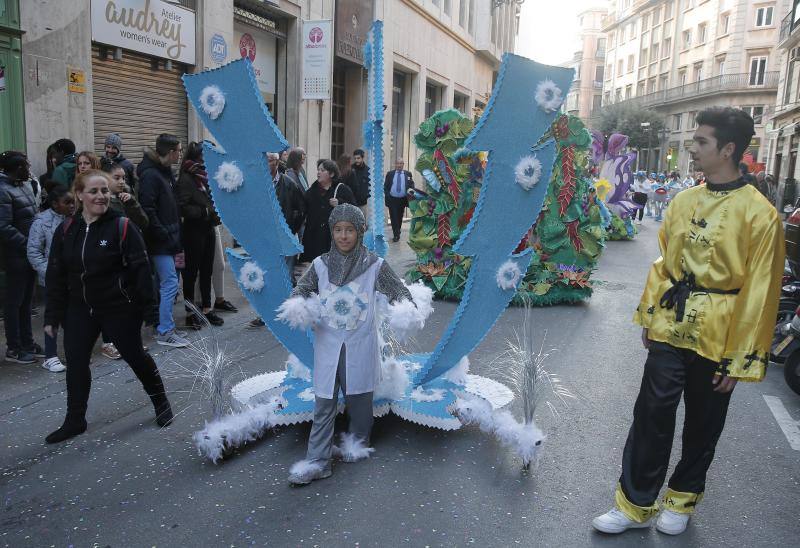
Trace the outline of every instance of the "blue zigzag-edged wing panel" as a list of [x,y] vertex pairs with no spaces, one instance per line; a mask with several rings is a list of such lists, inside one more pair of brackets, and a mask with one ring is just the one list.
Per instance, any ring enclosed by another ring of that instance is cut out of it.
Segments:
[[[415,377],[414,384],[428,383],[454,366],[480,343],[511,301],[532,257],[530,249],[514,257],[513,253],[523,236],[536,220],[542,207],[556,154],[555,142],[550,140],[536,148],[537,144],[553,122],[572,81],[573,70],[542,65],[517,55],[506,54],[492,95],[483,115],[464,144],[473,151],[488,151],[488,160],[478,201],[471,221],[454,247],[454,252],[473,257],[468,278],[461,302],[444,335],[429,359]],[[509,270],[519,274],[513,287],[502,289],[498,281],[498,270],[509,260]],[[538,163],[538,171],[532,167]]]
[[[309,368],[313,367],[313,349],[309,333],[293,330],[275,319],[275,309],[291,294],[291,283],[285,258],[303,251],[297,238],[288,227],[278,202],[265,156],[266,152],[280,152],[289,146],[275,125],[260,95],[249,59],[240,59],[217,69],[183,76],[184,85],[190,102],[218,146],[204,143],[204,156],[215,206],[228,229],[247,251],[248,257],[234,252],[231,261],[243,292],[279,342]],[[260,273],[261,284],[242,284],[240,273],[246,261]]]

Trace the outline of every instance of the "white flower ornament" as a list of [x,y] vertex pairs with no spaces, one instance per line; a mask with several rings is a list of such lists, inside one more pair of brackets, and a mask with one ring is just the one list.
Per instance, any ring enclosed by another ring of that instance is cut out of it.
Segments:
[[515,167],[515,181],[526,190],[530,190],[538,183],[542,173],[542,164],[535,155],[529,155],[522,158]]
[[535,99],[540,108],[541,108],[547,113],[557,111],[563,101],[562,95],[562,91],[552,80],[546,79],[538,83],[535,94]]
[[218,118],[225,106],[225,96],[219,87],[215,85],[210,85],[203,88],[199,99],[202,110],[212,119]]
[[365,293],[358,293],[359,287],[357,283],[352,282],[333,291],[323,289],[320,293],[320,302],[322,306],[324,319],[331,328],[338,329],[352,330],[358,327],[359,322],[363,322],[367,317],[369,298]]
[[223,162],[219,167],[214,177],[217,183],[222,190],[229,192],[233,192],[239,189],[243,183],[243,173],[233,162]]
[[496,276],[496,280],[499,287],[504,290],[515,289],[517,286],[522,276],[522,273],[518,265],[510,260],[502,264],[498,270]]
[[245,289],[255,292],[262,290],[265,284],[264,272],[254,261],[248,261],[241,268],[239,276],[239,281]]

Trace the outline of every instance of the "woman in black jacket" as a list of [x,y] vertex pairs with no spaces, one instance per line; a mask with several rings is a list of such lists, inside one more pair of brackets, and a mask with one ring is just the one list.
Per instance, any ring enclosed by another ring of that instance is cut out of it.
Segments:
[[[219,326],[224,323],[223,319],[213,312],[211,298],[211,282],[216,244],[216,232],[213,228],[221,224],[220,218],[216,212],[212,201],[208,184],[208,177],[203,162],[202,147],[200,143],[191,142],[187,147],[181,166],[176,189],[176,195],[181,221],[181,234],[185,257],[185,266],[183,272],[183,293],[186,300],[194,304],[194,287],[199,275],[202,312],[211,325]],[[195,329],[200,329],[204,323],[193,313],[187,310],[186,326]]]
[[306,209],[306,223],[302,241],[304,249],[302,256],[302,262],[310,262],[317,257],[329,251],[331,246],[331,233],[328,223],[328,219],[334,207],[340,204],[347,203],[355,205],[355,200],[352,192],[347,185],[340,182],[339,171],[336,163],[328,159],[318,161],[317,179],[305,193],[304,197]]
[[91,169],[74,180],[74,189],[79,205],[78,214],[63,221],[53,236],[46,275],[47,302],[45,316],[45,330],[51,337],[55,326],[64,326],[64,346],[67,362],[67,413],[63,425],[45,438],[48,443],[57,443],[83,433],[87,427],[85,418],[91,383],[89,363],[92,349],[101,330],[106,333],[139,379],[155,407],[157,425],[165,426],[171,423],[173,415],[156,363],[143,349],[141,328],[144,317],[154,322],[158,315],[147,253],[139,229],[115,211],[109,209],[110,194],[108,174]]

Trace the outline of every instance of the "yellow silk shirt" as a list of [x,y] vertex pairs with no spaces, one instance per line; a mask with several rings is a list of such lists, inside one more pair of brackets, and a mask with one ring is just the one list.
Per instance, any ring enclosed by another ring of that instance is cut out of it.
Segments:
[[[649,272],[645,289],[633,320],[648,330],[650,339],[693,351],[719,364],[717,370],[721,374],[747,381],[760,381],[764,377],[775,325],[785,255],[783,227],[776,210],[752,185],[736,186],[739,182],[721,186],[734,190],[715,190],[704,185],[682,191],[670,203],[658,237],[661,255],[653,264]],[[669,309],[661,305],[662,295],[674,285],[672,279],[680,280],[690,273],[694,274],[695,289],[688,296],[682,321],[676,321],[676,308]],[[717,290],[739,290],[738,295],[703,292],[706,288]]]

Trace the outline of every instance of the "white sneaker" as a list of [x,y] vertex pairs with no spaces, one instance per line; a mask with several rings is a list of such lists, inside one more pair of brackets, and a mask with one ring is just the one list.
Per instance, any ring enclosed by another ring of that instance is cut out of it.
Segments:
[[190,342],[185,338],[177,334],[175,330],[172,330],[162,335],[155,336],[157,344],[167,346],[181,348],[189,346]]
[[65,371],[67,369],[57,356],[46,360],[42,363],[42,367],[48,370],[48,371],[56,373]]
[[592,520],[592,526],[597,530],[604,533],[615,534],[621,533],[632,528],[646,528],[650,526],[651,519],[641,523],[630,519],[623,512],[616,508],[612,508],[609,512],[597,517]]
[[690,515],[688,514],[675,512],[670,510],[662,510],[659,515],[656,524],[656,529],[661,532],[670,535],[678,535],[682,533],[686,530]]

